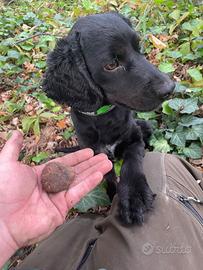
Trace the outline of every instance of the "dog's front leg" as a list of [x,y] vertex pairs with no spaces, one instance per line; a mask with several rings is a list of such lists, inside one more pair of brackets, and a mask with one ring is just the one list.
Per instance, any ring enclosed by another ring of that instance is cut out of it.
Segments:
[[136,223],[138,224],[142,224],[144,219],[144,213],[148,210],[152,208],[152,204],[154,196],[146,180],[143,170],[143,165],[142,167],[144,153],[144,149],[145,143],[141,140],[132,144],[126,146],[122,156],[124,161],[121,170],[120,181],[118,185],[119,209],[119,214],[123,223],[128,224],[132,224]]

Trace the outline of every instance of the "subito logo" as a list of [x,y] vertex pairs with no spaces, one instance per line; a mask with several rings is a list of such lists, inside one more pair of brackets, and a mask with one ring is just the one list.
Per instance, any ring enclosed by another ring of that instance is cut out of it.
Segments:
[[142,252],[146,255],[151,255],[153,253],[154,249],[154,247],[151,243],[147,242],[148,243],[143,244],[142,248]]

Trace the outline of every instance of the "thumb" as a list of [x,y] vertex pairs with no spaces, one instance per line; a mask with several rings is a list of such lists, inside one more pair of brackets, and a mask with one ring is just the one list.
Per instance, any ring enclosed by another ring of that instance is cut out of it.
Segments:
[[0,154],[0,160],[1,158],[4,162],[7,161],[17,161],[22,147],[23,139],[22,133],[18,131],[14,131],[13,130],[12,135],[8,140],[4,146]]

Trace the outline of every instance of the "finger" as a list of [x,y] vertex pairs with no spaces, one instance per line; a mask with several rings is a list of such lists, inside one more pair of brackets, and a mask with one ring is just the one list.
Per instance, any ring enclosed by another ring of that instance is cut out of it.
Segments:
[[0,158],[3,158],[4,161],[17,161],[22,147],[23,139],[22,133],[16,130],[12,132],[12,135],[8,140],[4,146],[0,154]]
[[54,159],[48,162],[38,166],[35,166],[34,168],[39,176],[41,176],[41,173],[44,168],[48,163],[53,162],[57,162],[62,163],[65,165],[70,166],[74,166],[82,162],[91,158],[94,154],[93,150],[88,148],[85,149],[81,150],[80,150],[76,152],[69,154],[65,155],[65,156]]
[[79,164],[74,167],[74,170],[76,174],[80,174],[81,173],[87,169],[95,165],[104,160],[106,160],[109,158],[104,154],[99,154],[95,156],[94,156],[87,160]]
[[88,168],[82,172],[80,174],[76,175],[75,179],[71,186],[75,186],[76,185],[82,181],[84,181],[84,179],[88,179],[91,175],[98,171],[102,173],[104,175],[112,169],[112,164],[110,160],[106,159],[99,162]]
[[90,176],[86,179],[77,185],[69,189],[66,193],[65,198],[67,202],[67,205],[68,209],[72,208],[74,205],[80,201],[82,197],[83,197],[92,190],[101,182],[103,178],[103,174],[100,172],[96,172]]

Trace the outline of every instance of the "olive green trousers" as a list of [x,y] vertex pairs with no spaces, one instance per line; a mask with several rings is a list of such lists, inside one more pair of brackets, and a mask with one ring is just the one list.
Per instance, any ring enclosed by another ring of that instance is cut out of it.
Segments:
[[92,214],[82,215],[62,225],[47,239],[40,243],[33,253],[24,260],[17,269],[24,270],[32,270],[36,269],[47,270],[146,270],[198,270],[203,269],[203,204],[199,203],[198,200],[203,200],[203,192],[202,173],[194,168],[184,160],[172,155],[156,153],[147,153],[144,160],[144,171],[153,192],[157,194],[154,204],[154,209],[145,215],[145,223],[141,226],[136,226],[125,227],[121,225],[117,219],[117,196],[114,197],[110,212],[106,217]]

